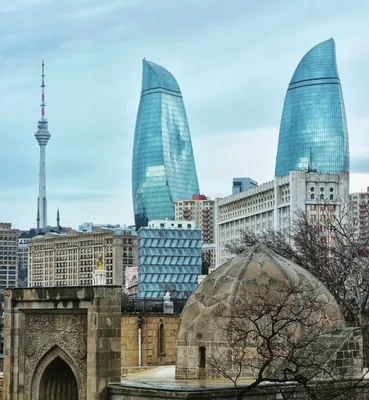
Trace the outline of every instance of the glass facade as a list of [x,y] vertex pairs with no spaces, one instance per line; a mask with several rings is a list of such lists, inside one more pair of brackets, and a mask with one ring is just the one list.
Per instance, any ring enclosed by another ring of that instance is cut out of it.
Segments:
[[171,73],[162,67],[143,59],[143,70],[142,89],[136,124],[133,152],[132,173],[132,190],[136,229],[147,225],[149,220],[174,219],[174,200],[191,199],[192,194],[199,194],[199,189],[188,122],[180,88]]
[[139,240],[138,239],[139,264],[138,269],[139,273],[138,298],[162,298],[166,292],[170,292],[173,298],[187,298],[197,286],[198,277],[201,273],[202,259],[202,250],[201,229],[179,229],[172,228],[166,229],[143,227],[138,232]]
[[291,170],[308,170],[323,173],[336,174],[342,172],[349,172],[349,147],[347,126],[344,103],[336,62],[335,45],[334,40],[330,39],[319,44],[309,51],[300,62],[289,85],[285,99],[280,129],[276,165],[275,176],[286,176]]

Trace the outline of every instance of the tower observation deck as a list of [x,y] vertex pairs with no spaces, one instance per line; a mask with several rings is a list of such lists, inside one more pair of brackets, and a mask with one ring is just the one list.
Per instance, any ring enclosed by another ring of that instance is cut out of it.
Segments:
[[44,78],[45,78],[44,67],[44,61],[42,61],[42,82],[41,87],[42,91],[41,114],[41,118],[38,122],[38,129],[36,133],[35,132],[35,137],[40,147],[39,179],[39,188],[37,204],[37,229],[41,229],[47,227],[47,209],[46,186],[46,162],[45,160],[46,146],[51,136],[48,130],[48,122],[45,116],[45,95],[44,91],[45,87]]

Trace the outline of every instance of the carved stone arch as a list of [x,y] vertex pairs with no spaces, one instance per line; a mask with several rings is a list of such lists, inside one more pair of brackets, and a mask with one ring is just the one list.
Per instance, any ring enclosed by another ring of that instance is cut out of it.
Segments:
[[31,393],[30,400],[39,400],[40,392],[39,394],[41,380],[46,369],[56,358],[60,358],[69,366],[73,373],[76,379],[78,388],[78,400],[86,400],[86,383],[84,379],[82,371],[78,368],[70,355],[58,346],[54,346],[43,355],[37,365],[33,374],[31,384]]

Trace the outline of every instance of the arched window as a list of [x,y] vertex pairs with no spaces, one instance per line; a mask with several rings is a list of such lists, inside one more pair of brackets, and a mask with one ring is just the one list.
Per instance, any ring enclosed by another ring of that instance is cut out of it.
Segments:
[[65,399],[72,400],[78,400],[78,387],[76,378],[71,368],[64,360],[57,356],[48,366],[41,377],[39,399],[44,400],[54,399],[59,400]]
[[334,197],[333,194],[330,194],[330,200],[333,200]]
[[311,195],[311,199],[314,200],[315,198],[315,196],[313,192]]
[[204,347],[199,347],[199,367],[201,368],[205,368],[206,366],[206,348]]
[[320,196],[320,200],[324,200],[324,194],[321,194]]
[[161,356],[165,355],[165,326],[162,320],[160,320],[158,328],[158,352],[159,356]]

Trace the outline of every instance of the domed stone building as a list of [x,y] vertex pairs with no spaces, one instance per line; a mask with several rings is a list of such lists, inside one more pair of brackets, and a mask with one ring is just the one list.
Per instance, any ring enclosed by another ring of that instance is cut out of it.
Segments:
[[[271,322],[268,309],[272,310],[273,306],[280,303],[286,319],[290,318],[290,324],[286,330],[289,341],[296,340],[310,330],[319,330],[330,350],[320,356],[323,363],[330,359],[337,359],[337,350],[346,348],[348,342],[356,351],[356,355],[362,352],[362,341],[357,329],[347,328],[339,306],[331,294],[321,282],[305,269],[280,256],[263,245],[257,245],[224,264],[206,277],[192,294],[182,312],[177,339],[176,379],[192,379],[215,378],[221,376],[210,361],[230,353],[236,349],[232,347],[229,334],[232,330],[232,319],[235,313],[245,312],[245,316],[251,320],[249,314],[259,314],[264,327],[269,326]],[[254,377],[258,369],[243,368],[239,371],[232,371],[233,365],[227,375],[240,374],[239,377]],[[248,364],[257,366],[260,350],[256,346],[245,355],[254,363]],[[351,364],[361,370],[362,365],[361,357]],[[271,374],[276,373],[278,366],[274,365]],[[288,298],[282,298],[290,290]],[[341,351],[339,357],[347,356]],[[244,343],[251,343],[249,338]],[[243,323],[243,318],[237,318]],[[254,337],[256,343],[258,338]],[[237,357],[237,352],[233,357]]]

